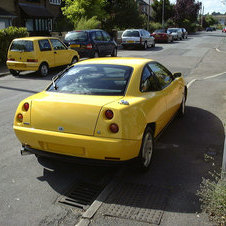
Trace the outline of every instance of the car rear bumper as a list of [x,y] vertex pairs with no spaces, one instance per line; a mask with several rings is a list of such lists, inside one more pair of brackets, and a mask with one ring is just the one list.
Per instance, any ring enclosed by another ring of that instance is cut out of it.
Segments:
[[37,63],[24,62],[12,61],[7,61],[7,65],[8,69],[11,69],[21,71],[38,71],[39,67],[39,64]]
[[89,49],[75,48],[70,48],[77,51],[80,57],[80,58],[84,58],[88,57],[89,58],[94,56],[95,50],[96,49]]
[[124,161],[132,159],[138,156],[141,144],[141,141],[137,140],[128,140],[98,137],[82,135],[64,133],[60,132],[47,131],[24,127],[14,126],[14,130],[18,138],[23,145],[24,146],[29,148],[51,153],[82,158],[91,159],[113,161]]

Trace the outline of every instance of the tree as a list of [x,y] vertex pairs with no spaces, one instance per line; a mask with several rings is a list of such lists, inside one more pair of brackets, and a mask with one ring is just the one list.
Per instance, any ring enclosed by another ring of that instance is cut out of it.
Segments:
[[[159,0],[154,0],[152,6],[153,12],[153,16],[152,16],[154,21],[160,23],[162,23],[162,12],[163,4],[163,0],[157,1]],[[171,1],[167,0],[164,0],[164,21],[166,21],[172,17],[173,17],[174,13],[174,5],[169,2]]]
[[104,27],[108,30],[114,28],[120,29],[133,28],[137,28],[142,27],[144,21],[143,17],[139,14],[138,8],[136,2],[133,0],[106,0],[106,2],[105,9],[109,16],[104,22]]
[[106,13],[104,9],[106,2],[106,0],[88,0],[90,1],[84,0],[64,0],[66,6],[62,7],[63,16],[64,14],[72,23],[76,25],[81,18],[84,18],[89,19],[95,16],[96,16],[98,20],[102,21],[106,16]]
[[191,30],[191,29],[197,21],[198,16],[200,8],[201,8],[201,3],[199,2],[195,3],[197,2],[194,0],[177,0],[176,4],[174,8],[175,9],[175,13],[174,20],[176,24],[180,27],[184,27],[185,22],[186,22],[186,26],[190,26],[185,28],[189,29],[187,30]]
[[213,25],[218,23],[217,19],[215,19],[212,15],[208,15],[208,14],[204,16],[203,21],[203,26],[204,28],[209,27],[212,25]]

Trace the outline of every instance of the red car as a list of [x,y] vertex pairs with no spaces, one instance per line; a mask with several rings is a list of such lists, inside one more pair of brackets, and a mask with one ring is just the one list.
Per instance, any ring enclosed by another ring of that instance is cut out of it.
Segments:
[[225,26],[222,30],[222,32],[225,32],[226,34],[226,28]]
[[168,43],[169,42],[173,42],[173,36],[171,34],[167,33],[167,30],[165,29],[161,29],[154,31],[152,34],[152,35],[155,39],[155,42],[164,42]]

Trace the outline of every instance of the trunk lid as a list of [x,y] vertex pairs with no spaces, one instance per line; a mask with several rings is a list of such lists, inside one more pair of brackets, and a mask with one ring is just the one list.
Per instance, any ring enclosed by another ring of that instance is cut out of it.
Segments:
[[97,121],[101,108],[105,105],[118,100],[123,97],[117,96],[95,96],[87,95],[65,94],[60,93],[42,92],[32,100],[31,117],[31,126],[36,129],[68,133],[86,135],[93,135],[94,133]]

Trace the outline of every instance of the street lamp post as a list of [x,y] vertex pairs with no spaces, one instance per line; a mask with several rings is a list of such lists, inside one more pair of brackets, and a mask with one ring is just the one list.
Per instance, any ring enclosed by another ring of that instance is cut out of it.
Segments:
[[164,12],[165,8],[164,10],[165,5],[165,1],[163,0],[162,1],[162,27],[164,27]]

